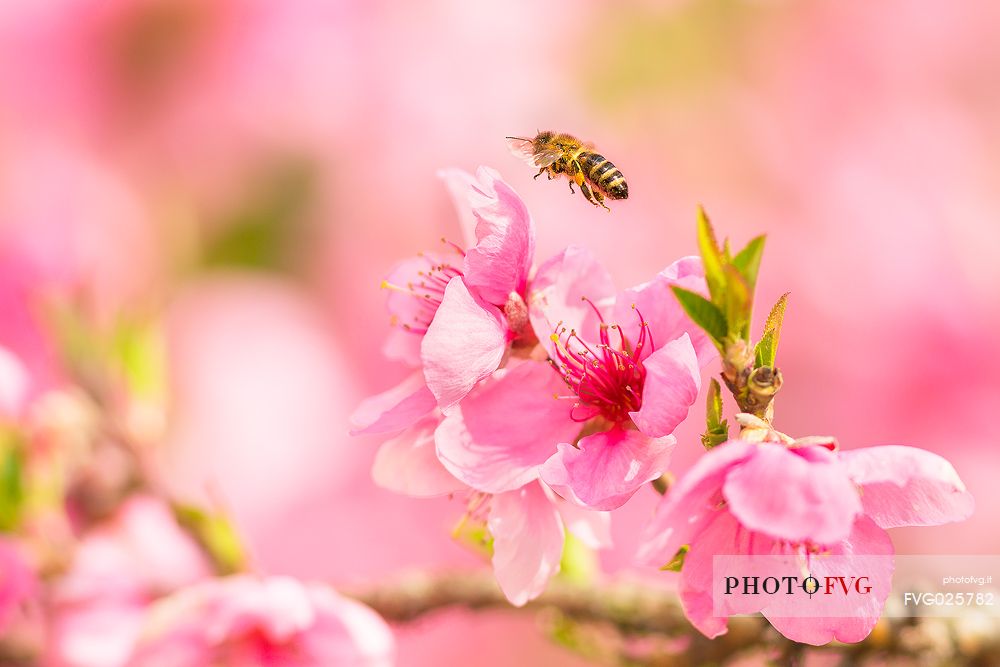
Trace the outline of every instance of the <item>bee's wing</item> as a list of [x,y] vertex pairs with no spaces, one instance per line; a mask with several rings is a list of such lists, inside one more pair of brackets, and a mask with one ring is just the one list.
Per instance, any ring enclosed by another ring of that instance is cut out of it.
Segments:
[[559,149],[554,147],[545,149],[536,153],[534,149],[532,140],[528,139],[514,138],[509,137],[506,142],[512,153],[530,164],[540,168],[546,167],[557,161],[563,152]]

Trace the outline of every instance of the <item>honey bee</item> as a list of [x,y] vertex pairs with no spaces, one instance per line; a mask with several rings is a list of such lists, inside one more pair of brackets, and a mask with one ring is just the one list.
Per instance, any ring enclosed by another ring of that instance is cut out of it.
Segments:
[[594,205],[610,210],[604,203],[606,197],[613,200],[626,199],[628,195],[628,187],[624,176],[618,168],[605,157],[593,151],[593,147],[568,134],[543,131],[531,139],[516,137],[506,137],[508,145],[513,153],[539,169],[536,178],[545,172],[550,180],[564,173],[569,180],[570,191],[574,192],[573,183],[577,184],[585,198]]

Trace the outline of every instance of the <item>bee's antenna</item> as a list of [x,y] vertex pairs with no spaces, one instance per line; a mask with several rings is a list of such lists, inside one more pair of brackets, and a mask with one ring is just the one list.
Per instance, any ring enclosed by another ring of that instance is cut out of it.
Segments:
[[530,140],[525,138],[512,136],[507,136],[506,139],[512,139],[524,141],[530,141]]

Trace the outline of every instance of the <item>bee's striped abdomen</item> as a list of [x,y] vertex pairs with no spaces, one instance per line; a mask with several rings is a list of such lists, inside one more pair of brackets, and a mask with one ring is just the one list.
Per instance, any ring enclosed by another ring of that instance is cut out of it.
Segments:
[[583,152],[578,158],[582,171],[589,182],[598,190],[604,193],[611,199],[627,199],[628,190],[625,178],[617,167],[605,157],[599,154],[591,152]]

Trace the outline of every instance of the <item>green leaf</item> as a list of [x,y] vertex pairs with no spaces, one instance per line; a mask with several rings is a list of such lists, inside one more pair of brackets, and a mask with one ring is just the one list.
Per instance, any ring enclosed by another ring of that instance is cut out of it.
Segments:
[[23,469],[22,452],[16,440],[16,436],[10,433],[6,433],[1,436],[3,440],[0,456],[0,531],[8,532],[17,528],[20,522],[22,508],[24,504],[25,492],[23,477]]
[[735,266],[726,264],[723,268],[726,279],[726,290],[724,296],[724,312],[727,324],[727,334],[735,338],[748,339],[750,320],[752,309],[752,294],[745,279]]
[[177,503],[173,508],[178,523],[192,534],[209,556],[220,575],[232,574],[245,570],[246,558],[245,550],[236,528],[226,515],[211,513],[195,506]]
[[721,424],[723,407],[720,383],[714,378],[712,378],[709,387],[707,395],[706,418],[706,425],[709,430]]
[[711,301],[696,293],[678,286],[671,286],[672,290],[686,313],[694,323],[706,331],[716,345],[721,350],[727,331],[727,324],[725,316]]
[[720,250],[709,219],[703,208],[699,205],[698,212],[698,221],[697,234],[698,244],[705,272],[705,277],[711,298],[711,302],[718,306],[722,306],[726,287],[726,279],[723,269],[724,264],[722,254]]
[[675,481],[673,474],[668,471],[661,474],[661,476],[652,481],[651,484],[654,490],[662,496],[666,494],[670,487]]
[[592,583],[601,570],[597,554],[573,534],[567,532],[560,567],[559,575],[560,579],[571,583],[583,585]]
[[776,355],[776,346],[773,330],[767,330],[755,347],[755,367],[758,368],[765,366],[773,366]]
[[452,531],[452,538],[458,543],[474,554],[481,557],[488,562],[493,554],[493,544],[494,540],[487,527],[485,521],[474,520],[464,515]]
[[702,443],[706,450],[721,444],[729,440],[729,432],[727,420],[723,420],[716,426],[706,431],[701,438]]
[[161,330],[151,323],[131,322],[123,322],[117,327],[110,342],[111,351],[120,365],[122,372],[128,383],[130,392],[135,395],[150,398],[158,398],[163,395],[166,385],[166,366],[165,344]]
[[668,571],[679,572],[681,571],[687,554],[690,548],[689,545],[682,545],[670,561],[659,569],[663,571]]
[[200,259],[207,268],[234,267],[288,271],[295,268],[292,262],[293,251],[304,235],[309,205],[316,192],[314,168],[306,162],[291,160],[268,166],[260,175],[250,178],[253,182],[244,201],[234,210],[225,215],[218,226],[222,231],[208,239]]
[[707,397],[706,416],[706,431],[701,437],[702,444],[707,450],[724,442],[729,439],[728,424],[726,420],[722,419],[723,407],[720,384],[714,377],[710,383]]
[[784,293],[771,309],[765,324],[764,333],[755,348],[755,367],[774,366],[786,305],[789,293]]
[[779,299],[772,308],[765,323],[765,331],[771,330],[775,330],[780,336],[780,332],[787,303],[787,299],[790,293],[786,291]]
[[766,236],[762,235],[754,238],[732,259],[732,264],[737,268],[744,279],[752,296],[754,292],[765,243]]

